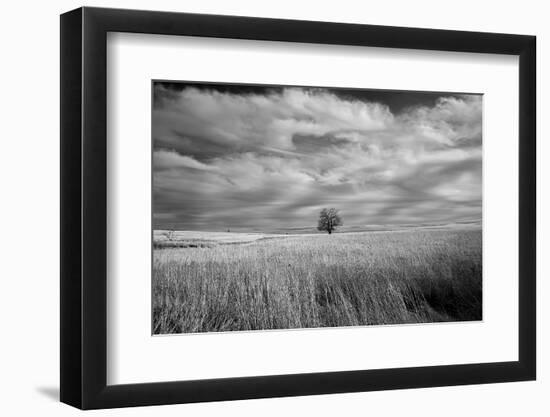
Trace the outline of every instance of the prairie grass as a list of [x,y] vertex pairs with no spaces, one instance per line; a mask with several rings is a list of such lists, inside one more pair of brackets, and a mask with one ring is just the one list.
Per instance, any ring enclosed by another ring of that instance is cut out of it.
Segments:
[[153,257],[153,330],[155,334],[246,330],[301,328],[482,320],[482,291],[481,230],[453,230],[423,230],[373,233],[347,233],[328,235],[292,235],[243,243],[170,249],[155,249]]

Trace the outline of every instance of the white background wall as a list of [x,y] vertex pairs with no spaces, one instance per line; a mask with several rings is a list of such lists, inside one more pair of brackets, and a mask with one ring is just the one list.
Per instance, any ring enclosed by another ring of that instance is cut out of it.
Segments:
[[[74,415],[78,411],[57,402],[58,391],[59,231],[59,14],[82,5],[79,1],[62,0],[54,2],[4,2],[1,15],[0,112],[1,116],[0,175],[2,202],[0,206],[1,237],[0,350],[0,410],[3,415]],[[294,415],[406,415],[410,416],[519,415],[540,416],[549,414],[550,367],[548,358],[550,331],[545,319],[550,316],[549,288],[550,223],[539,214],[550,209],[549,192],[550,168],[542,165],[550,156],[550,148],[542,141],[550,126],[542,117],[550,96],[550,84],[543,74],[549,73],[550,31],[544,2],[534,0],[486,2],[464,0],[457,2],[417,0],[363,2],[348,0],[325,2],[312,0],[274,1],[266,2],[254,0],[149,1],[143,0],[99,1],[87,0],[86,5],[205,13],[226,14],[407,26],[533,34],[538,36],[539,240],[538,330],[539,350],[538,381],[534,382],[291,398],[99,411],[93,415],[195,415],[199,416]]]

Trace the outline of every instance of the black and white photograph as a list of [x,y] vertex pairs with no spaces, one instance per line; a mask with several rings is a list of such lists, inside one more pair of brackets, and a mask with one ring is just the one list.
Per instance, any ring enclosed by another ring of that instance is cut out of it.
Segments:
[[[31,359],[11,360],[7,370],[9,410],[59,408],[105,412],[127,406],[138,412],[180,414],[183,408],[209,414],[264,415],[268,400],[270,414],[333,414],[357,409],[423,416],[452,405],[453,415],[462,416],[475,410],[534,415],[544,408],[540,372],[549,371],[537,361],[537,347],[547,336],[536,319],[549,303],[537,303],[537,274],[545,247],[540,245],[541,181],[540,118],[540,37],[550,34],[542,16],[526,4],[500,11],[470,1],[450,13],[407,3],[361,7],[358,2],[327,8],[310,0],[281,9],[262,10],[225,3],[155,10],[137,3],[134,9],[65,5],[54,31],[46,11],[30,21],[40,34],[31,31],[13,46],[19,74],[5,79],[27,79],[40,61],[43,95],[60,101],[31,117],[26,96],[15,82],[6,84],[16,92],[8,107],[22,109],[7,137],[33,139],[32,152],[22,152],[24,140],[10,140],[22,149],[7,152],[8,179],[19,193],[6,204],[21,215],[7,215],[10,247],[15,248],[9,283],[23,284],[6,299],[15,342],[10,358],[27,355]],[[29,256],[30,235],[58,237]],[[27,49],[55,59],[51,66],[41,61]],[[48,126],[59,133],[59,147],[51,143]],[[27,354],[37,340],[42,341],[37,354]],[[48,169],[55,175],[48,189]],[[458,389],[465,401],[455,402]],[[22,225],[36,229],[32,235]]]
[[482,320],[482,94],[233,84],[153,81],[152,147],[153,225],[152,312],[153,334],[165,334],[469,321]]

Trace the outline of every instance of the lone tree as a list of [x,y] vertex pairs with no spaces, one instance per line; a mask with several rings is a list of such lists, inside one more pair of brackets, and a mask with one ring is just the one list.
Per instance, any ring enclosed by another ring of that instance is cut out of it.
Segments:
[[329,235],[334,231],[336,226],[340,226],[344,224],[341,218],[338,213],[338,210],[334,208],[323,208],[320,213],[318,223],[317,229],[320,231],[326,231]]

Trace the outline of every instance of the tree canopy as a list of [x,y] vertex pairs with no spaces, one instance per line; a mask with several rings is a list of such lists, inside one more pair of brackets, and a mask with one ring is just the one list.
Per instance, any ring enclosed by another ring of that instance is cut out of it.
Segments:
[[317,229],[320,231],[325,231],[331,234],[335,229],[335,227],[343,225],[343,222],[341,218],[337,209],[333,208],[324,208],[320,211]]

